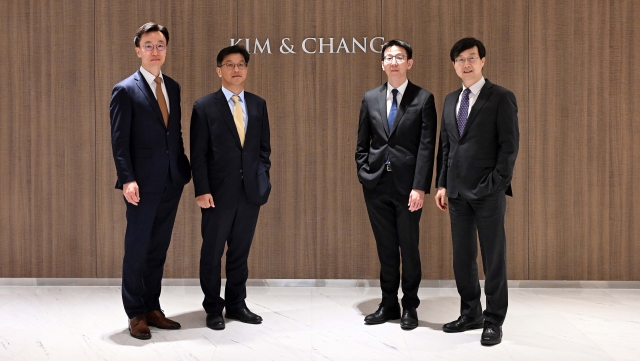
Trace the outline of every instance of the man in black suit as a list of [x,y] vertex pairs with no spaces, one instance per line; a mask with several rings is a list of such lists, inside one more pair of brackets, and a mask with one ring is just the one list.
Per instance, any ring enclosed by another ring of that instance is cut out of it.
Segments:
[[[400,40],[391,40],[382,46],[382,68],[388,79],[386,83],[365,93],[360,112],[357,144],[355,156],[358,178],[363,187],[364,196],[377,247],[381,267],[380,276],[382,300],[377,311],[365,317],[365,324],[378,324],[401,318],[402,329],[413,329],[418,326],[417,309],[420,302],[417,294],[422,275],[419,251],[419,225],[425,193],[429,193],[432,179],[436,137],[437,119],[433,94],[408,81],[407,72],[413,65],[412,50],[409,44]],[[398,301],[398,288],[401,280],[400,269],[402,257],[402,317]]]
[[[217,57],[217,73],[223,83],[221,89],[196,101],[193,107],[191,123],[191,157],[196,200],[202,211],[202,223],[201,227],[203,240],[200,264],[200,281],[204,296],[203,306],[207,314],[206,327],[221,331],[225,326],[221,311],[226,308],[226,318],[253,324],[261,324],[262,318],[249,310],[245,302],[248,273],[247,261],[258,218],[260,206],[266,203],[271,189],[269,176],[270,162],[270,131],[265,99],[243,90],[250,56],[244,48],[239,46],[231,46],[221,50]],[[221,281],[221,258],[227,243],[225,299],[220,297]]]
[[[501,342],[503,323],[506,315],[508,299],[506,264],[506,240],[504,226],[506,195],[512,195],[511,182],[519,144],[519,136],[516,99],[512,92],[485,79],[482,74],[486,52],[484,45],[475,38],[463,38],[451,48],[450,57],[455,70],[462,81],[462,88],[446,96],[443,111],[438,162],[436,205],[443,211],[447,209],[447,196],[451,223],[454,269],[457,288],[461,298],[461,315],[458,319],[443,326],[444,332],[461,332],[471,329],[483,328],[481,345],[494,345]],[[485,277],[486,311],[482,311],[480,300],[481,292],[476,261],[478,235],[481,248]]]
[[151,335],[148,325],[170,330],[180,328],[180,324],[166,318],[160,306],[159,301],[164,264],[183,187],[190,179],[190,166],[184,151],[181,128],[180,85],[160,71],[165,60],[169,38],[168,30],[164,26],[153,23],[148,23],[139,28],[134,39],[136,53],[142,63],[140,69],[114,87],[110,107],[112,147],[117,174],[116,188],[122,189],[125,200],[127,223],[122,275],[122,294],[124,307],[129,319],[130,336],[141,339],[149,339]]

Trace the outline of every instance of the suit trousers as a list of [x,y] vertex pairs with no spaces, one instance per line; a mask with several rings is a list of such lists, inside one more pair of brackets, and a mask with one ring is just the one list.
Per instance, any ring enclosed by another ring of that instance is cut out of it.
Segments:
[[128,317],[131,318],[144,314],[149,311],[160,310],[159,298],[161,291],[161,283],[167,251],[169,247],[173,228],[183,187],[174,185],[168,177],[164,190],[156,192],[150,192],[140,191],[140,200],[137,206],[133,205],[125,200],[127,224],[125,236],[125,249],[122,273],[122,295],[124,307]]
[[[246,296],[246,283],[248,276],[248,269],[247,262],[258,218],[260,207],[249,202],[244,187],[241,187],[236,205],[230,206],[201,209],[202,215],[201,227],[203,242],[201,250],[200,267],[200,281],[204,296],[203,306],[207,314],[220,314],[225,306],[228,312],[245,306],[244,300]],[[225,287],[225,298],[220,297],[221,283],[221,262],[226,242],[227,247],[225,271],[227,279]]]
[[502,325],[506,316],[508,301],[507,274],[506,265],[506,239],[504,225],[506,206],[506,197],[504,191],[497,191],[479,199],[471,200],[460,197],[448,199],[452,234],[454,272],[458,291],[461,298],[460,314],[464,316],[476,317],[483,313],[480,301],[481,293],[478,276],[477,255],[477,236],[479,239],[485,279],[486,310],[484,312],[484,319],[498,325]]
[[420,301],[417,295],[422,275],[419,248],[419,225],[422,209],[410,213],[408,205],[410,195],[404,195],[399,192],[395,184],[391,173],[385,170],[374,189],[363,188],[366,205],[376,244],[381,267],[380,276],[383,306],[392,306],[398,303],[398,290],[401,280],[400,269],[402,265],[402,288],[403,294],[402,307],[418,307]]

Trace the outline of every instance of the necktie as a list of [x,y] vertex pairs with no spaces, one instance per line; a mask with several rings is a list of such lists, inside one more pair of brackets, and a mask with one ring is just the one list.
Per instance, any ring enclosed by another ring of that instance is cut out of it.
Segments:
[[239,102],[239,96],[235,95],[231,97],[235,104],[233,110],[233,117],[239,136],[242,147],[244,145],[245,135],[245,131],[243,114],[241,106]]
[[166,100],[163,93],[161,84],[163,79],[158,76],[154,80],[156,83],[156,94],[159,106],[162,113],[163,118],[165,125],[165,127],[168,127],[169,114],[167,105]]
[[470,89],[468,88],[463,91],[463,92],[457,117],[457,123],[459,130],[459,134],[462,135],[467,121],[469,110],[469,97]]
[[392,89],[393,100],[392,103],[391,108],[389,112],[388,118],[388,122],[389,132],[391,133],[393,125],[397,112],[397,98],[398,90],[396,89]]

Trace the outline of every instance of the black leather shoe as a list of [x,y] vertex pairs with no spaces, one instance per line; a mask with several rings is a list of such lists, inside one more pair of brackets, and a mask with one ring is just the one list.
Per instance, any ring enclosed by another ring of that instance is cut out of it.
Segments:
[[245,323],[254,324],[258,324],[262,323],[262,317],[253,313],[245,306],[245,307],[236,310],[230,311],[228,309],[224,317],[228,319],[233,319]]
[[481,338],[481,345],[485,346],[489,346],[496,345],[501,343],[502,335],[502,331],[501,326],[492,323],[487,321],[484,323],[484,327]]
[[206,319],[206,326],[211,329],[216,330],[223,330],[225,327],[225,323],[224,319],[221,314],[207,314]]
[[412,307],[405,307],[402,314],[400,325],[402,329],[406,330],[410,330],[415,329],[418,325],[418,320],[416,308]]
[[463,332],[469,330],[482,328],[484,324],[484,317],[481,315],[477,317],[461,316],[455,321],[443,325],[443,331],[448,333]]
[[393,306],[383,306],[381,303],[377,311],[371,314],[366,316],[364,320],[366,324],[380,324],[390,320],[395,320],[400,319],[400,307],[398,303]]

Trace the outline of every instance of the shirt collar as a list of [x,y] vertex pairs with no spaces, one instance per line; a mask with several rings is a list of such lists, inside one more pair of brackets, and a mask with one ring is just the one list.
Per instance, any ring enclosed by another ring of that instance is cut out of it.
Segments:
[[[405,91],[408,84],[408,79],[406,79],[397,89],[400,95],[403,95]],[[387,83],[387,98],[392,97],[391,92],[393,88],[393,87],[390,86],[388,82]]]
[[[233,93],[227,89],[223,86],[221,88],[224,94],[227,101],[228,102],[230,101],[232,96],[237,94],[235,94]],[[242,90],[238,95],[241,103],[244,103],[244,90]]]
[[[485,84],[486,82],[485,78],[483,77],[482,76],[480,80],[479,80],[474,84],[469,87],[471,93],[475,95],[477,95]],[[463,92],[466,88],[463,83],[462,88],[463,88]]]
[[[155,83],[155,78],[157,78],[143,67],[141,65],[140,70],[141,73],[145,79],[150,85]],[[159,75],[163,80],[161,70]]]

